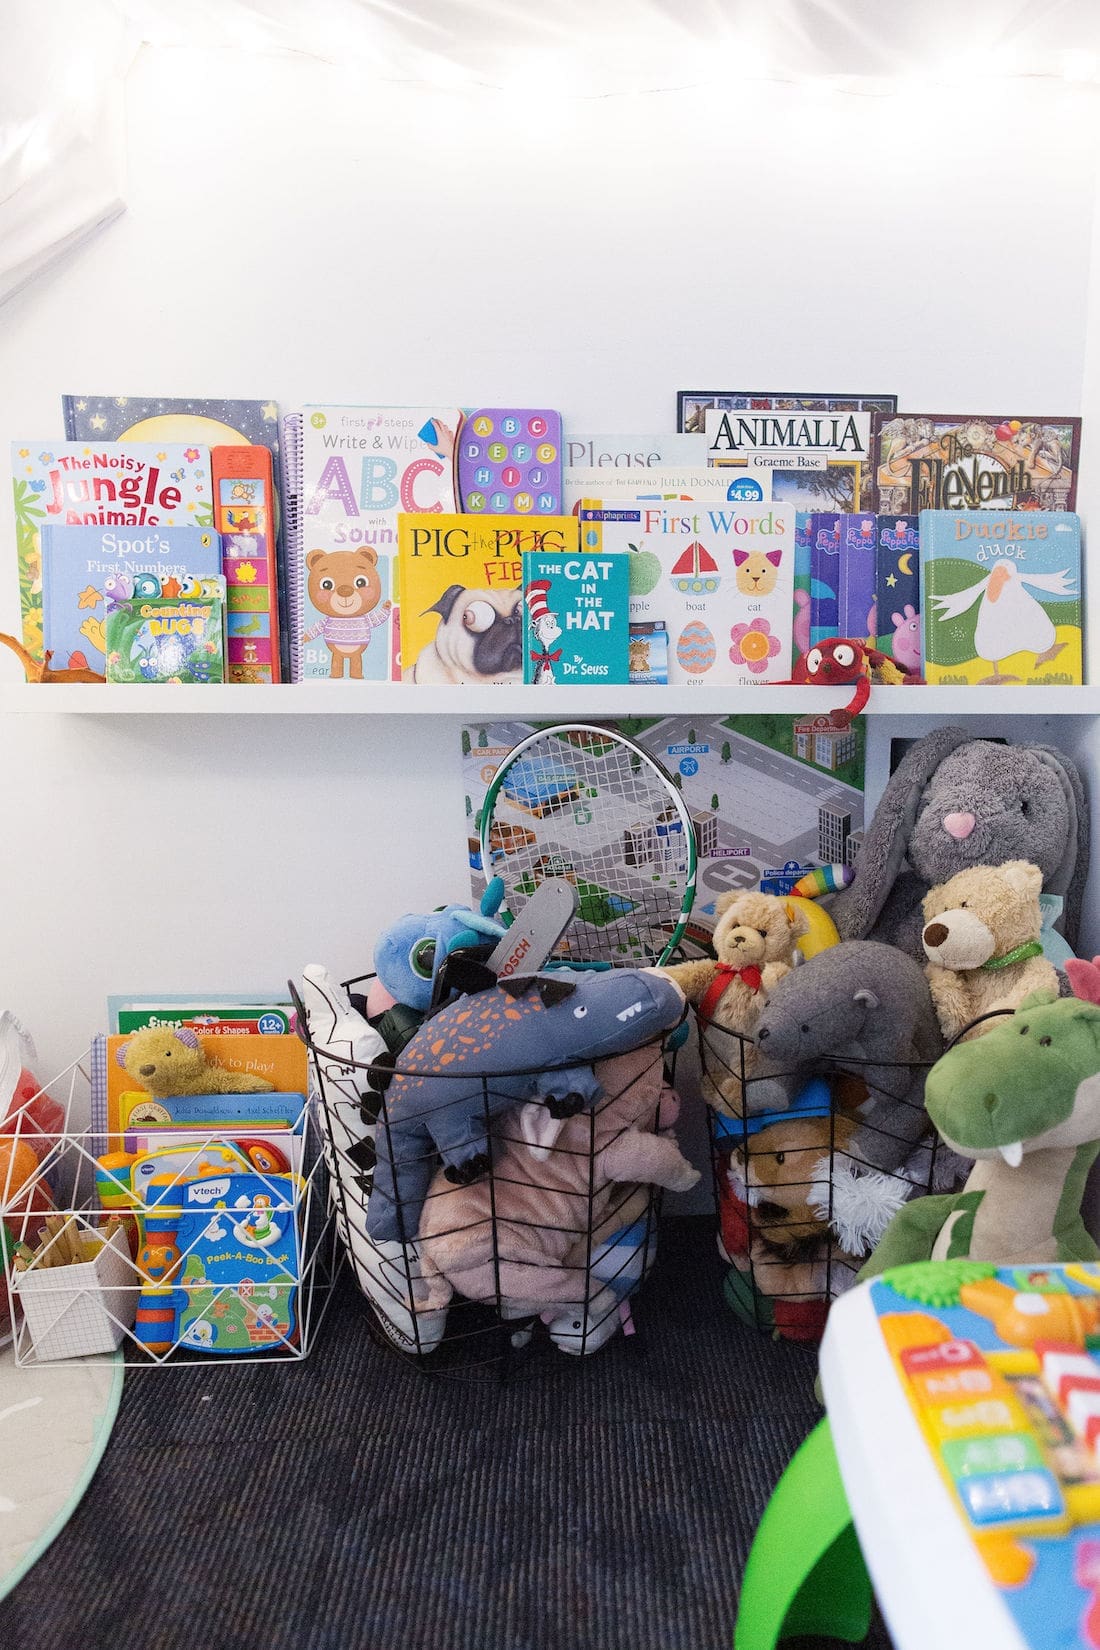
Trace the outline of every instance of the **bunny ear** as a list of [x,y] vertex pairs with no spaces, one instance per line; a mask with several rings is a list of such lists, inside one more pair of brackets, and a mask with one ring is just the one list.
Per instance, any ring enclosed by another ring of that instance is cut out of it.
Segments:
[[1096,957],[1091,961],[1074,958],[1067,959],[1064,970],[1070,982],[1075,997],[1080,1000],[1095,1004],[1100,1004],[1100,957]]

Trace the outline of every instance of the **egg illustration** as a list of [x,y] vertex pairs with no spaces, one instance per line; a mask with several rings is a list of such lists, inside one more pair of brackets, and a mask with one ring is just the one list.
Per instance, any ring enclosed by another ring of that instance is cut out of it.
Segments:
[[681,633],[676,646],[676,658],[682,670],[688,675],[701,675],[710,670],[715,662],[717,654],[715,639],[708,627],[700,621],[696,620],[688,623]]

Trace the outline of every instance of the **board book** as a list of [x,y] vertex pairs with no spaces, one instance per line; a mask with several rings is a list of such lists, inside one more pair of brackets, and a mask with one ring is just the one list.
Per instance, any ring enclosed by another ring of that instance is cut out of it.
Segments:
[[201,446],[141,443],[124,446],[109,443],[36,441],[13,441],[11,451],[19,584],[24,645],[32,655],[43,652],[42,568],[40,530],[43,525],[128,528],[213,527],[209,450]]
[[195,527],[127,528],[44,524],[40,529],[45,647],[53,652],[53,668],[74,668],[82,662],[92,669],[105,674],[105,639],[108,610],[134,593],[136,579],[148,575],[160,581],[210,578],[221,574],[221,540],[216,532]]
[[224,682],[225,580],[220,576],[198,581],[199,593],[193,596],[158,593],[124,599],[108,611],[105,624],[107,683],[218,684]]
[[605,508],[621,505],[628,506],[637,501],[684,500],[717,503],[740,498],[747,502],[761,502],[770,497],[770,478],[766,472],[746,471],[733,474],[708,465],[701,451],[696,462],[689,464],[656,464],[644,470],[639,468],[605,469],[583,466],[568,467],[564,473],[565,510],[572,511],[583,501],[597,502]]
[[259,445],[224,446],[211,448],[215,521],[222,538],[222,572],[226,582],[227,673],[230,683],[272,684],[281,681],[273,471],[270,451]]
[[810,545],[810,637],[812,646],[838,635],[838,595],[840,578],[841,526],[842,516],[835,512],[813,512],[810,517],[809,533]]
[[[174,994],[163,993],[153,997],[112,994],[107,997],[108,1023],[111,1034],[139,1029],[150,1022],[173,1026],[180,1015],[226,1021],[230,1013],[242,1012],[246,1015],[262,1015],[271,1010],[280,1017],[280,1024],[260,1027],[263,1031],[283,1032],[282,1022],[289,1015],[291,1030],[297,1027],[290,998],[255,991],[251,993]],[[141,1016],[125,1027],[121,1023],[123,1014]],[[206,1030],[205,1026],[195,1025],[193,1029]]]
[[562,513],[562,422],[560,413],[550,409],[480,408],[467,414],[457,444],[456,481],[460,511],[471,514],[554,516]]
[[263,1004],[211,1007],[191,1001],[178,1006],[159,1004],[144,1005],[136,1004],[119,1009],[116,1018],[116,1031],[124,1036],[151,1025],[177,1030],[185,1028],[222,1037],[260,1034],[289,1035],[296,1031],[296,1012],[289,1006]]
[[876,646],[910,675],[920,677],[922,666],[919,516],[879,516],[875,606],[877,635]]
[[395,579],[399,513],[450,513],[456,510],[455,445],[464,415],[458,407],[393,408],[316,406],[302,409],[296,480],[301,495],[293,536],[288,536],[291,591],[291,645],[296,657],[296,679],[400,680],[398,598]]
[[1082,682],[1081,549],[1079,517],[1070,512],[987,510],[970,511],[925,511],[920,515],[924,674],[929,683],[1009,685],[1073,685]]
[[[121,1131],[138,1124],[173,1122],[198,1127],[206,1122],[233,1121],[218,1114],[228,1099],[239,1101],[243,1109],[236,1119],[284,1127],[295,1123],[308,1090],[308,1053],[300,1039],[276,1034],[231,1038],[200,1031],[200,1041],[207,1058],[224,1067],[263,1076],[276,1085],[273,1092],[238,1096],[202,1095],[161,1101],[139,1092],[137,1083],[119,1062],[118,1055],[128,1039],[112,1034],[106,1038],[106,1128],[110,1151],[119,1149]],[[286,1096],[297,1098],[289,1115]],[[133,1098],[122,1106],[125,1094]]]
[[148,397],[64,394],[61,402],[68,441],[193,444],[208,447],[224,444],[258,444],[266,447],[275,459],[279,448],[279,411],[274,399]]
[[630,622],[663,621],[668,633],[668,682],[749,685],[788,679],[791,667],[795,511],[789,507],[757,504],[696,505],[637,502],[633,508],[580,510],[587,550],[589,528],[598,533],[597,553],[624,552],[630,555]]
[[837,634],[873,644],[875,628],[875,596],[877,549],[877,517],[873,512],[845,513],[840,519],[841,546],[837,598]]
[[1072,512],[1076,507],[1081,424],[1079,417],[905,413],[875,417],[875,471],[878,511],[882,514],[912,514],[941,509],[1034,509]]
[[622,683],[628,682],[629,622],[629,562],[623,555],[587,553],[583,534],[580,553],[525,552],[523,556],[524,682],[542,684],[595,681]]
[[526,516],[479,517],[444,513],[398,516],[403,677],[406,682],[439,684],[518,683],[523,681],[523,635],[522,556],[526,551],[578,552],[578,520],[572,516],[547,517],[536,521]]
[[898,400],[894,395],[747,391],[680,391],[677,398],[678,430],[704,435],[709,461],[720,465],[755,466],[771,472],[769,499],[805,510],[849,512],[873,509],[872,444],[874,415],[895,412]]

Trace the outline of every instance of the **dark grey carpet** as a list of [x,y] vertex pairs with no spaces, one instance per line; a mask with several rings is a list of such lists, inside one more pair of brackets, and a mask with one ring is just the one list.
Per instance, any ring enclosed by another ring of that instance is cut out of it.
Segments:
[[[30,1650],[473,1650],[729,1650],[744,1559],[766,1498],[789,1457],[816,1420],[813,1354],[741,1327],[722,1303],[712,1219],[666,1221],[657,1266],[635,1308],[640,1333],[582,1362],[555,1352],[512,1383],[426,1378],[367,1337],[360,1298],[343,1284],[314,1357],[300,1363],[129,1374],[115,1433],[90,1490],[65,1531],[0,1609],[0,1646]],[[867,1646],[880,1650],[890,1642],[877,1623]]]

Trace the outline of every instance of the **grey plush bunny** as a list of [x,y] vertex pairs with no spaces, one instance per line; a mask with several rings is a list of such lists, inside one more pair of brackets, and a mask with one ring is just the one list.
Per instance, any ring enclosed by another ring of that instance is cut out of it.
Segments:
[[1064,908],[1057,926],[1071,948],[1076,948],[1089,853],[1089,820],[1082,783],[1075,764],[1061,752],[1043,745],[1001,744],[971,737],[963,728],[945,727],[932,732],[909,749],[887,786],[865,834],[854,883],[834,897],[829,909],[842,938],[884,940],[923,960],[921,903],[927,890],[972,865],[998,865],[1015,858],[1030,861],[1043,871],[1044,891],[1064,896]]

